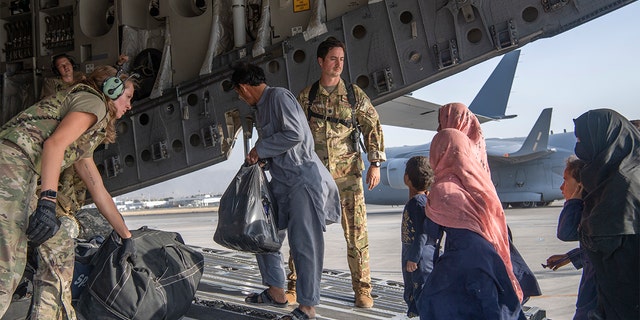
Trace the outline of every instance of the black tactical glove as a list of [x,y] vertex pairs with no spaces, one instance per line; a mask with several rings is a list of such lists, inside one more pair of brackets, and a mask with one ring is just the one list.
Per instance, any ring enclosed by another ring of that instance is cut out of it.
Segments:
[[55,213],[56,207],[56,203],[48,200],[40,199],[38,201],[36,209],[29,219],[29,224],[26,233],[33,246],[36,247],[42,244],[56,234],[60,227],[60,222],[57,218]]
[[126,239],[121,239],[122,241],[122,246],[120,249],[120,263],[124,268],[125,264],[126,266],[127,260],[129,260],[133,263],[137,256],[136,254],[136,250],[134,242],[132,238],[128,238]]

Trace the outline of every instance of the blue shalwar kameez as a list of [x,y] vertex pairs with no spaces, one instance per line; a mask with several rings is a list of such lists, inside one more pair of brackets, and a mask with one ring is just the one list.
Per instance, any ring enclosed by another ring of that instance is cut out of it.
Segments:
[[418,304],[421,320],[427,320],[440,319],[444,320],[455,319],[498,319],[503,320],[512,319],[525,319],[519,300],[512,285],[503,261],[489,242],[478,234],[470,230],[445,227],[446,236],[444,252],[435,263],[435,267],[424,285]]
[[[267,86],[256,105],[256,125],[259,137],[255,145],[259,158],[269,160],[269,168],[272,179],[270,183],[274,196],[278,203],[278,225],[280,230],[287,229],[290,249],[298,273],[297,288],[297,300],[302,305],[314,306],[320,303],[320,283],[323,267],[324,245],[323,233],[326,229],[326,224],[338,222],[341,215],[339,194],[335,182],[314,151],[313,139],[305,116],[295,97],[286,89]],[[257,259],[265,284],[276,287],[285,288],[285,274],[282,256],[280,252],[267,254],[258,254]]]
[[[425,208],[427,200],[426,194],[417,194],[408,201],[404,208],[403,213],[401,232],[402,250],[401,266],[404,283],[404,299],[407,305],[407,316],[414,317],[418,315],[417,301],[427,279],[433,268],[433,260],[435,249],[435,238],[430,241],[425,228],[429,224],[433,224],[437,230],[438,226],[425,216]],[[407,261],[417,262],[419,268],[411,273],[406,270]]]
[[[588,312],[597,308],[597,292],[595,275],[595,271],[589,259],[586,251],[581,248],[576,248],[567,253],[570,260],[576,269],[582,269],[582,276],[580,282],[576,304],[576,311],[573,318],[575,320],[584,320],[588,319]],[[583,203],[582,199],[570,199],[565,202],[563,209],[560,213],[557,230],[557,238],[563,241],[579,241],[579,235],[578,229],[583,211]]]

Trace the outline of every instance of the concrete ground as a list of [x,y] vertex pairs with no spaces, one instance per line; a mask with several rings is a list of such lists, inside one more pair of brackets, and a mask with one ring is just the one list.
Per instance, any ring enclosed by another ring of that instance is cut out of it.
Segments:
[[[543,293],[541,297],[532,297],[526,305],[546,310],[547,318],[555,320],[571,319],[575,308],[576,293],[582,272],[568,265],[556,271],[542,268],[540,263],[545,263],[548,255],[564,253],[578,246],[577,242],[565,243],[558,240],[555,235],[558,215],[562,208],[562,203],[555,203],[548,207],[525,209],[506,209],[507,220],[513,234],[515,244],[536,276]],[[381,206],[368,206],[368,220],[372,277],[382,279],[402,281],[400,262],[400,239],[401,207]],[[145,215],[142,211],[132,215],[124,214],[129,228],[134,229],[144,225],[153,228],[179,232],[187,244],[203,247],[228,250],[215,243],[212,238],[217,222],[216,212],[190,213],[175,213],[163,210],[162,214]],[[346,259],[346,246],[340,224],[329,225],[325,238],[325,269],[348,270]],[[282,253],[288,252],[286,241]]]

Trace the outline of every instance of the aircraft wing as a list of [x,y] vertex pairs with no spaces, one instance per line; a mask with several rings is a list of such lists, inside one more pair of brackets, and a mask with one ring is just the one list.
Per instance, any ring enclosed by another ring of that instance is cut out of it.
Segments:
[[421,100],[405,95],[384,103],[376,107],[382,124],[407,128],[436,131],[438,127],[438,110],[441,105]]
[[[516,115],[505,115],[508,100],[517,65],[519,58],[520,50],[515,50],[504,55],[499,63],[469,106],[470,110],[476,115],[480,123],[496,120],[512,118]],[[425,101],[405,95],[381,104],[377,108],[382,124],[401,127],[435,131],[438,127],[438,110],[441,105]]]
[[[442,105],[418,99],[405,95],[384,103],[376,107],[378,113],[382,124],[407,128],[435,131],[438,127],[438,110]],[[480,115],[475,113],[480,123],[502,119],[506,119],[515,117],[515,115],[506,115],[493,117]]]

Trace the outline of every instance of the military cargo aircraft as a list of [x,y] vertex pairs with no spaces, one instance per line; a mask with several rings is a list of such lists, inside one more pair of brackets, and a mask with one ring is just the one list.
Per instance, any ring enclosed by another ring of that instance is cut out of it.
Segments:
[[[141,82],[132,111],[119,121],[117,142],[103,147],[94,154],[106,186],[114,197],[226,161],[242,129],[245,151],[248,146],[252,124],[250,111],[231,89],[228,81],[234,61],[250,61],[265,68],[270,85],[287,87],[295,93],[316,79],[319,72],[314,53],[319,42],[333,35],[347,44],[344,78],[362,87],[376,106],[391,101],[424,86],[460,72],[483,61],[508,53],[536,40],[554,36],[634,2],[630,0],[585,0],[580,2],[555,0],[496,0],[492,1],[440,0],[316,0],[0,0],[0,43],[3,47],[0,63],[2,82],[0,123],[4,123],[38,98],[43,78],[51,75],[51,58],[61,52],[74,56],[77,71],[90,72],[98,65],[113,64],[120,53],[131,57],[124,70],[139,73]],[[223,318],[211,315],[210,309],[237,311],[226,319],[273,318],[274,313],[259,309],[250,315],[236,303],[216,300],[206,291],[226,291],[219,284],[235,276],[258,287],[255,268],[246,268],[251,259],[234,258],[232,253],[201,248],[208,254],[207,270],[224,270],[223,275],[209,273],[194,308],[204,309],[202,318]],[[375,309],[352,311],[342,288],[331,293],[343,299],[334,304],[323,301],[329,308],[355,319],[397,318],[402,312],[399,284],[380,282],[375,291],[387,293]],[[345,277],[328,272],[325,277],[339,284],[345,283]],[[239,276],[233,270],[246,271]]]
[[[486,138],[487,154],[493,182],[504,209],[510,206],[522,208],[547,205],[556,200],[564,199],[559,188],[563,181],[562,175],[565,165],[565,160],[572,154],[576,139],[572,132],[549,135],[549,131],[552,109],[548,108],[543,110],[540,116],[527,137],[511,138]],[[421,145],[387,148],[387,161],[381,165],[381,183],[372,190],[365,190],[365,198],[367,203],[371,204],[394,205],[403,205],[408,199],[408,189],[404,184],[404,167],[407,160],[413,156],[419,155],[428,156],[430,143]]]
[[[551,117],[551,108],[543,111],[527,137],[502,139],[486,139],[488,158],[494,184],[504,207],[530,207],[547,205],[553,201],[563,199],[559,187],[562,182],[562,175],[566,158],[574,152],[575,136],[566,133],[554,136],[552,141],[561,143],[548,146]],[[429,156],[429,143],[420,145],[386,148],[387,160],[381,164],[381,183],[372,190],[365,190],[365,199],[368,204],[389,205],[404,205],[408,196],[408,189],[404,184],[404,166],[409,158],[416,155]],[[469,106],[481,122],[514,118],[505,114],[520,51],[516,50],[505,55]],[[402,97],[382,105],[389,105],[393,113],[381,114],[381,121],[385,124],[434,131],[438,128],[437,111],[440,105],[408,97]],[[565,135],[569,138],[556,138]]]
[[4,44],[4,53],[0,58],[0,69],[3,73],[2,112],[0,122],[4,122],[36,100],[43,77],[50,76],[51,57],[62,52],[75,57],[78,71],[89,72],[97,65],[114,63],[120,53],[131,57],[124,69],[140,74],[142,87],[137,94],[133,110],[118,122],[118,142],[103,147],[94,154],[107,188],[115,196],[158,183],[227,160],[241,130],[245,128],[243,138],[250,138],[252,124],[249,110],[229,87],[230,66],[236,61],[247,60],[262,66],[271,85],[288,87],[292,92],[297,92],[317,77],[319,70],[313,54],[319,42],[330,36],[343,40],[348,48],[344,78],[362,87],[382,113],[382,105],[424,86],[459,72],[481,62],[521,47],[532,41],[558,34],[629,4],[633,0],[541,1],[524,0],[516,1],[499,0],[484,2],[434,0],[379,1],[201,0],[1,0],[0,19],[4,32],[0,32],[0,42]]

